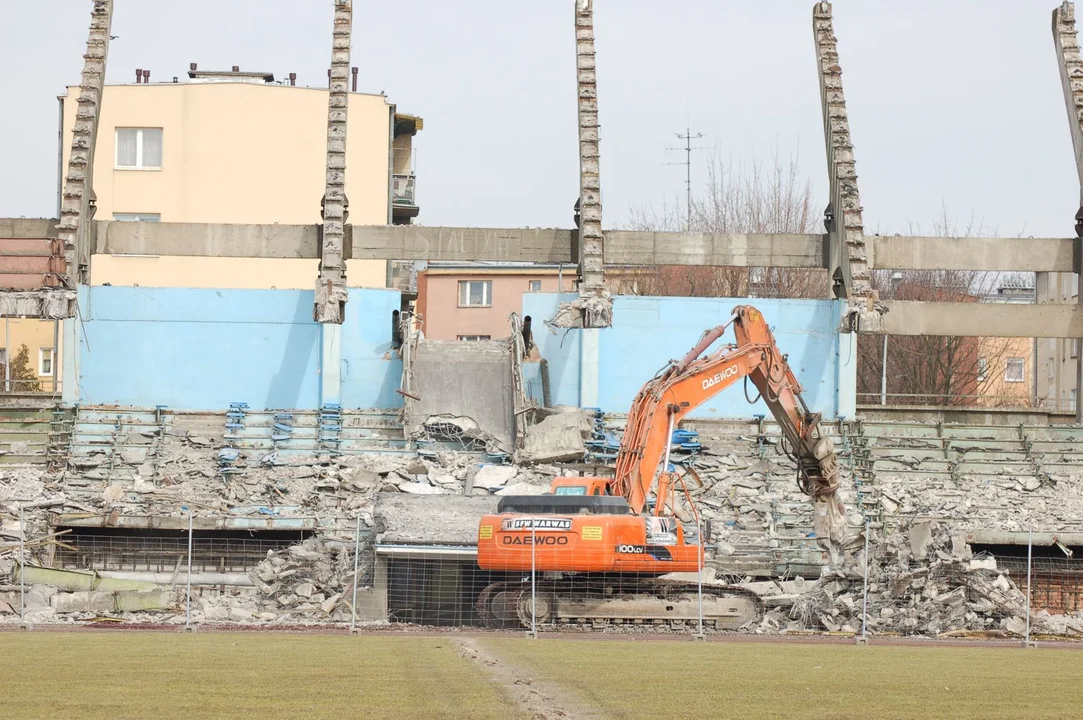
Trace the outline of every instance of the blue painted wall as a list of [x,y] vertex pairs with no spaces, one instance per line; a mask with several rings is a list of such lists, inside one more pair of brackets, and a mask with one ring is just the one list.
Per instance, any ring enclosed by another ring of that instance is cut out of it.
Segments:
[[[314,409],[320,405],[320,329],[312,319],[313,292],[290,290],[235,290],[84,286],[79,291],[81,318],[71,322],[69,336],[78,341],[78,355],[67,353],[64,377],[78,377],[78,387],[65,382],[65,400],[72,402],[148,406],[163,404],[175,409],[210,410],[226,408],[231,401],[247,402],[253,409]],[[390,357],[391,311],[399,306],[399,292],[390,290],[351,289],[340,353],[343,375],[342,402],[345,407],[398,407],[401,403],[396,392],[402,363]]]
[[[728,321],[735,306],[750,303],[762,311],[805,390],[805,398],[811,409],[833,419],[839,412],[839,337],[836,332],[840,310],[838,301],[820,300],[701,298],[669,298],[622,296],[614,298],[614,327],[600,330],[600,369],[598,401],[603,411],[626,413],[638,389],[670,360],[682,356],[694,345],[705,330]],[[553,316],[558,302],[572,300],[574,295],[524,293],[523,314],[533,317],[534,339],[549,364],[552,403],[579,405],[580,376],[578,330],[558,330],[554,335],[541,321]],[[699,418],[746,418],[768,411],[762,402],[749,406],[740,386],[724,391],[690,415]],[[541,398],[541,384],[537,366],[532,366],[527,385],[533,397]],[[857,382],[851,374],[853,363],[841,358],[847,370],[840,374],[847,385]],[[842,414],[853,414],[845,405],[847,394],[843,393]],[[722,342],[733,342],[731,333]]]

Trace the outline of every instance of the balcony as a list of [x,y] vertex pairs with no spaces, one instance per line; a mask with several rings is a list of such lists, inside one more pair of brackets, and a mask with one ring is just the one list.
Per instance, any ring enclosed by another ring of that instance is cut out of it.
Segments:
[[411,172],[410,174],[393,174],[392,195],[393,221],[397,224],[408,224],[410,218],[417,217],[419,209],[416,203],[416,176]]

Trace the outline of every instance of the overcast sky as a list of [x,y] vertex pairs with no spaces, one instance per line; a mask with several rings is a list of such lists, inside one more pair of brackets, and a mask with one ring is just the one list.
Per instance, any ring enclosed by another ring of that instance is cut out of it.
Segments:
[[[833,4],[867,232],[931,231],[944,206],[958,221],[1004,235],[1071,236],[1079,191],[1050,27],[1055,0],[913,0],[895,3],[839,0]],[[424,116],[425,128],[415,140],[421,224],[569,227],[577,188],[573,0],[417,0],[401,3],[355,1],[352,63],[360,67],[360,90],[385,93],[402,111]],[[683,193],[684,167],[664,165],[683,158],[668,152],[689,120],[704,149],[694,156],[693,183],[701,186],[708,152],[727,160],[798,156],[801,170],[813,183],[818,204],[826,204],[826,168],[809,0],[595,0],[605,226],[627,222],[630,209]],[[129,82],[137,66],[151,70],[151,81],[183,75],[191,61],[207,69],[248,69],[298,73],[298,84],[324,86],[330,59],[331,0],[116,0],[107,82]],[[91,1],[83,0],[5,2],[5,40],[0,45],[0,216],[54,216],[55,212],[57,95],[79,79]]]

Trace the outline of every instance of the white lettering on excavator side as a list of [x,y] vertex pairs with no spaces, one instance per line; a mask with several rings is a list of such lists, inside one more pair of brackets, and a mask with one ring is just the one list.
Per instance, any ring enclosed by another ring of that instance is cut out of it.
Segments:
[[738,370],[738,365],[733,365],[702,381],[702,388],[706,390],[715,385],[737,374]]

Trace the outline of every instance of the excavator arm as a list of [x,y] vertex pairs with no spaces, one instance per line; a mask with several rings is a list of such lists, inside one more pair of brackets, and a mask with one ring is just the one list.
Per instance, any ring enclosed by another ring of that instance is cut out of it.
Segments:
[[[641,389],[633,403],[618,454],[612,492],[626,497],[633,512],[642,514],[657,478],[661,479],[654,512],[662,513],[669,481],[667,469],[672,430],[686,415],[722,391],[747,378],[754,384],[781,428],[784,438],[783,449],[797,464],[799,488],[814,499],[814,517],[818,537],[836,544],[844,540],[843,508],[836,497],[839,480],[837,459],[830,438],[819,433],[820,414],[810,412],[801,395],[802,389],[758,309],[745,305],[736,307],[732,322],[707,331],[682,360],[671,363]],[[737,344],[727,345],[708,355],[704,355],[732,323]]]

